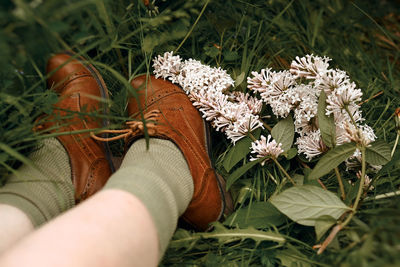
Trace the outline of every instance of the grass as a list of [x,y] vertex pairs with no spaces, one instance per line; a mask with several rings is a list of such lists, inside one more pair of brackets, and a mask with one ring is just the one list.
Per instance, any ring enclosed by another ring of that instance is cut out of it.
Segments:
[[[310,53],[332,57],[334,66],[347,71],[364,93],[362,109],[367,123],[373,127],[378,137],[393,146],[397,134],[393,117],[395,109],[400,106],[400,14],[393,11],[400,10],[399,2],[389,1],[306,0],[302,1],[270,0],[266,1],[156,1],[160,14],[150,16],[142,1],[72,0],[31,1],[17,0],[13,2],[3,1],[0,5],[0,125],[0,182],[5,182],[7,174],[17,169],[42,136],[32,131],[36,118],[42,114],[50,114],[58,96],[46,89],[45,63],[51,54],[63,50],[73,50],[87,58],[101,71],[112,94],[110,118],[115,128],[127,119],[126,104],[130,80],[141,73],[151,72],[151,59],[157,54],[178,49],[181,57],[198,59],[207,64],[224,67],[235,80],[266,67],[285,69],[295,57]],[[206,237],[179,229],[161,265],[240,266],[340,266],[371,266],[394,265],[400,263],[400,202],[398,197],[374,199],[377,195],[398,190],[400,182],[399,150],[386,168],[386,171],[374,177],[374,188],[369,199],[364,200],[355,220],[337,237],[325,253],[318,256],[312,246],[317,243],[313,228],[296,224],[285,218],[285,223],[276,226],[273,221],[252,222],[259,232],[275,231],[286,237],[286,242],[258,241],[244,237],[250,232],[241,232],[227,223],[223,229],[243,234],[241,239],[223,239],[211,234]],[[250,170],[233,185],[237,211],[243,209],[247,218],[261,205],[275,192],[276,187],[269,177],[283,178],[278,169],[271,167],[264,169],[256,167]],[[221,134],[214,133],[214,159],[219,173],[228,174],[222,165],[229,143]],[[283,166],[292,173],[303,172],[297,162],[284,161]],[[329,189],[336,190],[336,177],[327,175],[322,180]],[[235,90],[246,91],[246,78],[236,85]],[[115,144],[113,148],[117,154],[122,152],[122,144]],[[351,179],[354,174],[344,172],[344,179]],[[239,228],[250,229],[248,224],[240,223]]]

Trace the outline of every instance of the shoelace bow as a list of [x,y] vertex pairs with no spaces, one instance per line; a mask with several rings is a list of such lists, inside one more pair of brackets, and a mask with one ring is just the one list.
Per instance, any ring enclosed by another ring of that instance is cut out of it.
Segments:
[[[144,133],[144,126],[143,121],[129,121],[125,123],[127,127],[126,129],[114,130],[102,130],[96,134],[118,134],[117,136],[111,137],[100,137],[92,132],[90,134],[93,139],[100,141],[107,142],[117,140],[124,138],[126,142],[130,137],[135,135],[139,133]],[[148,112],[144,114],[144,118],[148,134],[153,137],[157,132],[157,128],[156,128],[159,115],[161,114],[160,110],[156,109]]]

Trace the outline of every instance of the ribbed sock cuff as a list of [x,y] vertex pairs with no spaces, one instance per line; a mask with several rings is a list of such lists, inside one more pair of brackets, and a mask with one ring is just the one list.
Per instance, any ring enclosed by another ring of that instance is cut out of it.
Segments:
[[146,143],[144,139],[139,140],[134,143],[128,151],[120,168],[109,180],[104,189],[118,189],[129,192],[139,198],[148,210],[152,217],[158,232],[160,248],[160,255],[163,255],[176,228],[178,217],[184,212],[192,198],[193,192],[193,183],[189,168],[183,155],[179,149],[171,141],[151,138],[150,143],[149,150],[146,149]]
[[0,188],[0,203],[11,205],[23,211],[31,220],[33,225],[36,227],[74,206],[74,190],[71,179],[71,170],[67,153],[59,141],[54,138],[50,138],[41,142],[39,148],[30,155],[31,164],[22,166],[12,175],[8,179],[6,184]]

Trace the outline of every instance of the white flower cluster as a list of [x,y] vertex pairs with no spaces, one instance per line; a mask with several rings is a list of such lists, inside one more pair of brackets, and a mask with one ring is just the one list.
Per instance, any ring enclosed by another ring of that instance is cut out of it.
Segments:
[[[329,58],[310,55],[301,58],[297,57],[292,63],[289,70],[275,71],[269,68],[263,69],[259,72],[252,72],[252,77],[247,78],[248,88],[253,91],[259,93],[261,99],[241,92],[228,92],[229,88],[235,84],[233,80],[222,68],[213,68],[193,59],[183,60],[178,56],[174,56],[172,52],[168,52],[154,59],[154,73],[157,78],[167,79],[179,85],[185,90],[193,104],[211,124],[217,130],[225,133],[228,138],[234,143],[258,128],[263,128],[263,123],[260,118],[260,113],[264,103],[270,106],[274,114],[278,117],[286,118],[291,112],[294,116],[295,130],[299,135],[295,143],[298,148],[299,153],[304,153],[309,160],[325,152],[329,149],[323,141],[320,132],[317,116],[319,98],[322,91],[327,95],[325,115],[333,115],[336,128],[336,144],[339,145],[353,141],[367,145],[377,138],[370,126],[361,124],[363,120],[359,104],[363,94],[349,78],[345,71],[329,68]],[[261,139],[253,142],[251,147],[253,155],[251,160],[267,157],[277,158],[282,153],[281,144],[277,144],[269,134],[268,138],[261,135]],[[347,162],[349,168],[356,165],[349,164],[360,158],[358,149],[353,156]]]
[[228,93],[227,90],[234,85],[233,79],[221,68],[214,68],[203,64],[199,61],[192,59],[183,61],[179,56],[174,56],[172,52],[167,52],[163,56],[159,56],[153,60],[154,73],[157,78],[167,79],[181,86],[186,92],[195,107],[199,109],[203,116],[217,130],[225,133],[230,140],[234,143],[244,137],[250,132],[258,128],[263,128],[263,124],[259,117],[262,106],[262,101],[249,95],[240,92]]
[[[255,157],[251,157],[250,160],[251,161],[266,157],[276,158],[285,151],[281,148],[282,144],[281,143],[277,144],[276,140],[271,140],[271,135],[268,135],[268,138],[265,138],[265,136],[261,135],[261,140],[257,140],[252,143],[251,146],[252,151],[250,152],[256,154]],[[264,165],[265,163],[269,158],[267,158],[261,162],[261,165]]]
[[[248,88],[259,93],[263,101],[271,107],[273,113],[278,117],[287,117],[292,110],[294,112],[295,130],[299,135],[296,141],[299,153],[304,153],[308,160],[327,151],[328,149],[322,140],[317,119],[318,99],[322,90],[326,93],[327,99],[326,115],[333,115],[336,127],[336,144],[339,145],[352,141],[361,142],[366,145],[375,140],[376,137],[371,127],[360,124],[363,120],[360,108],[357,102],[361,101],[362,93],[360,89],[357,89],[355,83],[351,82],[346,72],[338,69],[329,69],[329,63],[330,59],[326,57],[320,57],[312,55],[307,55],[301,58],[297,57],[291,64],[290,70],[276,72],[269,69],[263,69],[258,73],[252,71],[252,77],[248,77]],[[357,126],[357,128],[352,121],[349,112]]]

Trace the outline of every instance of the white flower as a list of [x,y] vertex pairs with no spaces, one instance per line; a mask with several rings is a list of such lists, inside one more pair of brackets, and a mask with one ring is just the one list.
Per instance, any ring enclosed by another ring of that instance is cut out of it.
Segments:
[[269,103],[286,92],[291,87],[296,85],[296,82],[294,77],[289,71],[285,70],[286,71],[274,72],[270,73],[270,77],[271,83],[267,86],[265,90],[261,90],[261,96],[266,103]]
[[173,52],[167,52],[162,56],[158,55],[153,61],[153,65],[155,77],[158,78],[168,79],[172,81],[170,82],[176,83],[177,81],[177,76],[180,72],[181,66],[181,60],[180,56],[173,56]]
[[258,128],[264,128],[262,123],[257,115],[254,115],[250,113],[246,113],[243,117],[237,119],[236,121],[232,123],[226,128],[225,132],[227,136],[234,144],[239,140],[246,136],[251,132]]
[[344,127],[343,121],[341,124],[336,123],[336,128],[335,126],[336,134],[336,145],[340,145],[343,144],[348,143],[352,140],[350,140],[346,131]]
[[[252,151],[250,152],[255,154],[255,157],[252,156],[250,159],[252,161],[256,160],[260,158],[267,157],[277,158],[278,156],[284,152],[282,148],[281,149],[282,144],[281,143],[277,144],[278,143],[274,140],[270,140],[273,138],[269,134],[267,139],[265,136],[261,135],[261,140],[257,140],[253,142],[252,141],[251,147]],[[261,162],[261,165],[264,165],[268,158],[267,158]]]
[[194,91],[189,94],[189,98],[193,103],[194,106],[202,113],[204,118],[208,121],[211,121],[215,119],[220,116],[223,108],[230,104],[228,100],[228,96],[219,91],[207,90],[199,90],[201,91],[194,92]]
[[272,109],[272,112],[278,117],[286,118],[294,107],[294,106],[291,102],[291,100],[289,94],[283,94],[269,103]]
[[279,117],[286,117],[289,113],[294,107],[292,102],[293,102],[292,96],[295,89],[296,84],[295,80],[293,76],[289,71],[271,72],[270,69],[263,69],[260,74],[253,72],[254,78],[248,79],[249,85],[248,87],[253,90],[259,92],[263,102],[270,105],[274,114]]
[[[246,115],[250,116],[252,114],[250,113],[249,113],[247,108],[245,104],[239,105],[240,104],[235,104],[231,102],[227,102],[227,105],[221,106],[218,110],[219,114],[218,117],[216,117],[212,123],[212,126],[216,128],[217,132],[218,131],[224,132],[225,131],[227,127],[229,127],[231,131],[236,130],[237,132],[238,127],[234,128],[232,128],[234,124],[238,122],[239,121],[244,121]],[[247,131],[242,133],[247,134]]]
[[328,70],[330,58],[324,57],[315,56],[311,54],[301,58],[297,57],[292,61],[290,71],[296,78],[316,79],[318,75],[322,75]]
[[355,142],[364,146],[368,146],[371,142],[375,141],[376,137],[373,130],[370,126],[366,125],[357,125],[357,127],[351,123],[347,121],[345,125],[344,123],[344,128],[346,131],[347,136],[349,140]]
[[298,137],[296,142],[295,143],[298,147],[298,152],[300,153],[304,153],[307,159],[311,160],[313,158],[327,151],[327,148],[323,141],[319,130],[311,132],[307,133],[302,136]]
[[[374,188],[374,186],[370,186],[372,181],[372,180],[369,176],[365,174],[364,179],[365,177],[364,182],[364,190],[370,188],[368,189],[373,190]],[[358,179],[361,179],[362,172],[360,171],[362,170],[358,171],[356,175]]]
[[294,111],[295,127],[295,131],[301,135],[303,135],[308,132],[313,131],[317,129],[316,118],[318,107],[318,97],[316,88],[310,85],[305,85],[301,84],[295,88],[294,93],[291,95],[292,103],[296,106]]
[[362,93],[361,89],[356,89],[356,86],[354,82],[347,84],[343,85],[333,91],[327,98],[327,110],[326,114],[328,115],[336,112],[340,112],[349,106],[353,108],[357,105],[356,101],[357,102],[361,101]]
[[329,70],[317,76],[314,82],[317,87],[321,90],[325,91],[326,95],[329,95],[336,89],[343,86],[348,86],[352,83],[351,82],[346,72],[338,69],[334,70]]
[[226,90],[230,87],[234,85],[233,79],[221,68],[214,68],[207,65],[204,65],[199,61],[192,59],[190,59],[183,62],[181,66],[181,70],[177,78],[178,84],[188,93],[192,92],[196,92],[202,90],[213,90],[222,92]]
[[276,72],[272,72],[270,68],[266,68],[268,69],[261,69],[260,74],[254,71],[250,73],[255,77],[252,78],[248,77],[247,80],[248,85],[247,87],[251,90],[258,92],[260,92],[266,89],[273,81],[273,77],[270,75]]
[[248,93],[245,94],[241,92],[233,92],[231,95],[234,101],[238,103],[245,103],[252,114],[256,115],[260,113],[262,108],[263,102],[255,97],[250,96]]

